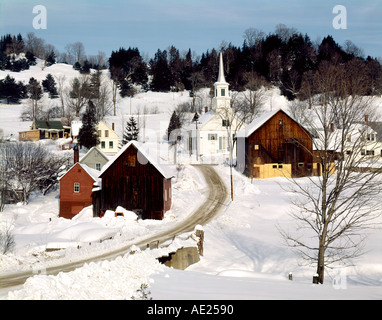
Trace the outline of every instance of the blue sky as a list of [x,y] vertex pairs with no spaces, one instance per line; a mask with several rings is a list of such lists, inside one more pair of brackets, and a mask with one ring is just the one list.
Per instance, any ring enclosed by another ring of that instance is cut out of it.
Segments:
[[[54,45],[58,50],[63,51],[66,44],[80,41],[85,45],[86,54],[95,54],[99,51],[103,51],[109,56],[112,50],[132,46],[152,57],[159,47],[162,51],[172,44],[181,51],[190,48],[198,54],[204,53],[207,49],[218,48],[222,41],[232,42],[236,46],[242,46],[244,30],[251,27],[261,30],[267,34],[274,31],[277,24],[281,23],[294,28],[310,37],[312,41],[330,34],[341,45],[348,39],[364,50],[365,54],[382,58],[382,0],[334,0],[309,1],[303,0],[282,1],[277,0],[115,0],[0,0],[0,34],[8,33],[25,35],[29,32],[33,32],[47,42]],[[47,11],[47,29],[34,30],[32,22],[36,15],[31,12],[36,5],[44,5]],[[347,11],[347,29],[334,29],[332,22],[337,15],[332,12],[335,5],[344,5]]]

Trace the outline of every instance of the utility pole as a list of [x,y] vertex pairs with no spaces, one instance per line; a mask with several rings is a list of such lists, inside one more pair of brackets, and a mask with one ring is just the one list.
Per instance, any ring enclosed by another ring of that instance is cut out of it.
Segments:
[[196,159],[198,162],[198,122],[199,116],[197,112],[196,111],[194,117],[192,121],[195,121],[196,129],[196,135],[195,139],[196,149]]

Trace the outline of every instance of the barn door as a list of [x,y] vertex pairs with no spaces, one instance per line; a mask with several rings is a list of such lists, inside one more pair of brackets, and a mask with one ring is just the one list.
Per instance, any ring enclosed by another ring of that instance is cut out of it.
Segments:
[[253,172],[252,170],[253,178],[260,178],[260,167],[253,167]]

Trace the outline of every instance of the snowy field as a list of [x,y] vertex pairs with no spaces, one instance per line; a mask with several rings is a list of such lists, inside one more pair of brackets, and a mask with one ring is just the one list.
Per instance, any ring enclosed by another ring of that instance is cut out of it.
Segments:
[[[37,275],[27,280],[25,284],[9,292],[0,288],[0,299],[142,299],[141,285],[149,285],[145,292],[152,299],[322,299],[382,299],[382,228],[365,231],[368,236],[365,255],[354,262],[355,266],[330,270],[326,274],[325,285],[311,285],[315,267],[301,266],[294,253],[284,245],[276,226],[293,228],[293,223],[288,215],[290,194],[280,187],[288,183],[287,179],[279,178],[252,181],[234,171],[234,202],[228,201],[217,218],[204,227],[205,232],[204,255],[199,262],[182,271],[169,268],[158,263],[156,259],[157,252],[148,250],[106,261],[87,264],[73,272],[61,273],[56,276]],[[86,210],[74,220],[58,219],[59,193],[54,191],[45,196],[34,194],[28,205],[7,205],[0,215],[0,228],[10,227],[15,234],[16,246],[11,254],[0,255],[0,275],[14,270],[40,269],[63,261],[67,261],[118,247],[133,239],[162,231],[193,212],[205,200],[206,184],[196,168],[187,165],[188,159],[183,155],[178,160],[185,163],[184,170],[177,172],[174,165],[170,165],[175,175],[173,186],[173,205],[163,221],[139,220],[132,214],[115,218],[112,213],[103,219],[91,217],[90,210]],[[124,122],[128,119],[130,112],[136,114],[146,106],[157,112],[145,116],[145,137],[146,145],[156,150],[161,158],[172,161],[172,151],[163,140],[172,111],[176,105],[190,99],[187,92],[165,94],[149,92],[137,94],[133,99],[120,99],[118,116],[105,119],[116,124],[117,133],[121,134]],[[19,115],[28,102],[24,100],[21,105],[10,105],[0,104],[0,127],[5,137],[18,137],[18,131],[29,129],[30,122],[20,122]],[[20,73],[10,73],[17,80],[28,81],[31,76],[41,81],[49,73],[67,75],[67,81],[79,74],[68,65],[58,64],[42,70],[40,64]],[[266,108],[287,107],[287,101],[274,90],[269,90]],[[229,168],[221,162],[216,168],[229,189]],[[67,246],[66,250],[47,252],[46,247]],[[58,152],[55,143],[47,143],[48,147]],[[8,72],[0,71],[0,78],[4,78]],[[287,280],[290,272],[293,276],[293,281]],[[98,241],[112,237],[112,240]]]
[[[155,250],[149,250],[107,261],[88,264],[72,272],[51,276],[39,275],[29,279],[23,286],[11,292],[0,292],[2,299],[131,299],[140,297],[137,291],[142,284],[147,284],[150,297],[154,299],[303,299],[382,299],[382,233],[380,229],[370,230],[367,245],[368,252],[355,262],[357,266],[328,271],[324,285],[315,286],[311,284],[314,267],[302,267],[291,250],[283,246],[276,225],[284,226],[292,224],[286,212],[289,207],[288,194],[280,188],[280,183],[287,183],[281,178],[258,180],[253,183],[239,174],[235,174],[234,184],[235,192],[234,202],[228,202],[225,210],[213,221],[204,227],[205,232],[204,255],[199,262],[182,271],[169,268],[159,264],[155,258]],[[76,220],[70,221],[56,217],[58,208],[55,192],[46,197],[36,196],[28,207],[12,205],[2,214],[2,223],[5,216],[17,218],[14,222],[17,246],[14,255],[0,256],[2,267],[21,268],[22,264],[39,266],[48,265],[55,259],[74,259],[80,250],[75,248],[49,253],[45,253],[45,245],[51,241],[72,242],[87,240],[122,231],[125,236],[104,242],[91,250],[103,250],[105,246],[111,248],[130,238],[165,228],[191,210],[192,200],[204,186],[192,172],[195,168],[185,169],[183,178],[174,186],[175,205],[163,221],[137,221],[125,218],[92,219],[84,214]],[[228,168],[222,165],[216,168],[228,182]],[[290,271],[293,275],[293,281],[287,280]],[[19,265],[11,265],[12,258]]]

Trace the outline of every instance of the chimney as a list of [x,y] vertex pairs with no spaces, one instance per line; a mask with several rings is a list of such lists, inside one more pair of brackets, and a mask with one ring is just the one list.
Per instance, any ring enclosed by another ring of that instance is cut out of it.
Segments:
[[74,142],[74,148],[73,146],[74,154],[74,164],[78,163],[79,161],[79,148],[78,144],[77,139],[74,139],[73,144]]
[[365,123],[367,124],[369,121],[369,117],[366,113],[365,118]]
[[330,126],[330,132],[334,132],[334,123],[331,123]]
[[112,130],[115,131],[115,125],[113,121],[112,126]]

